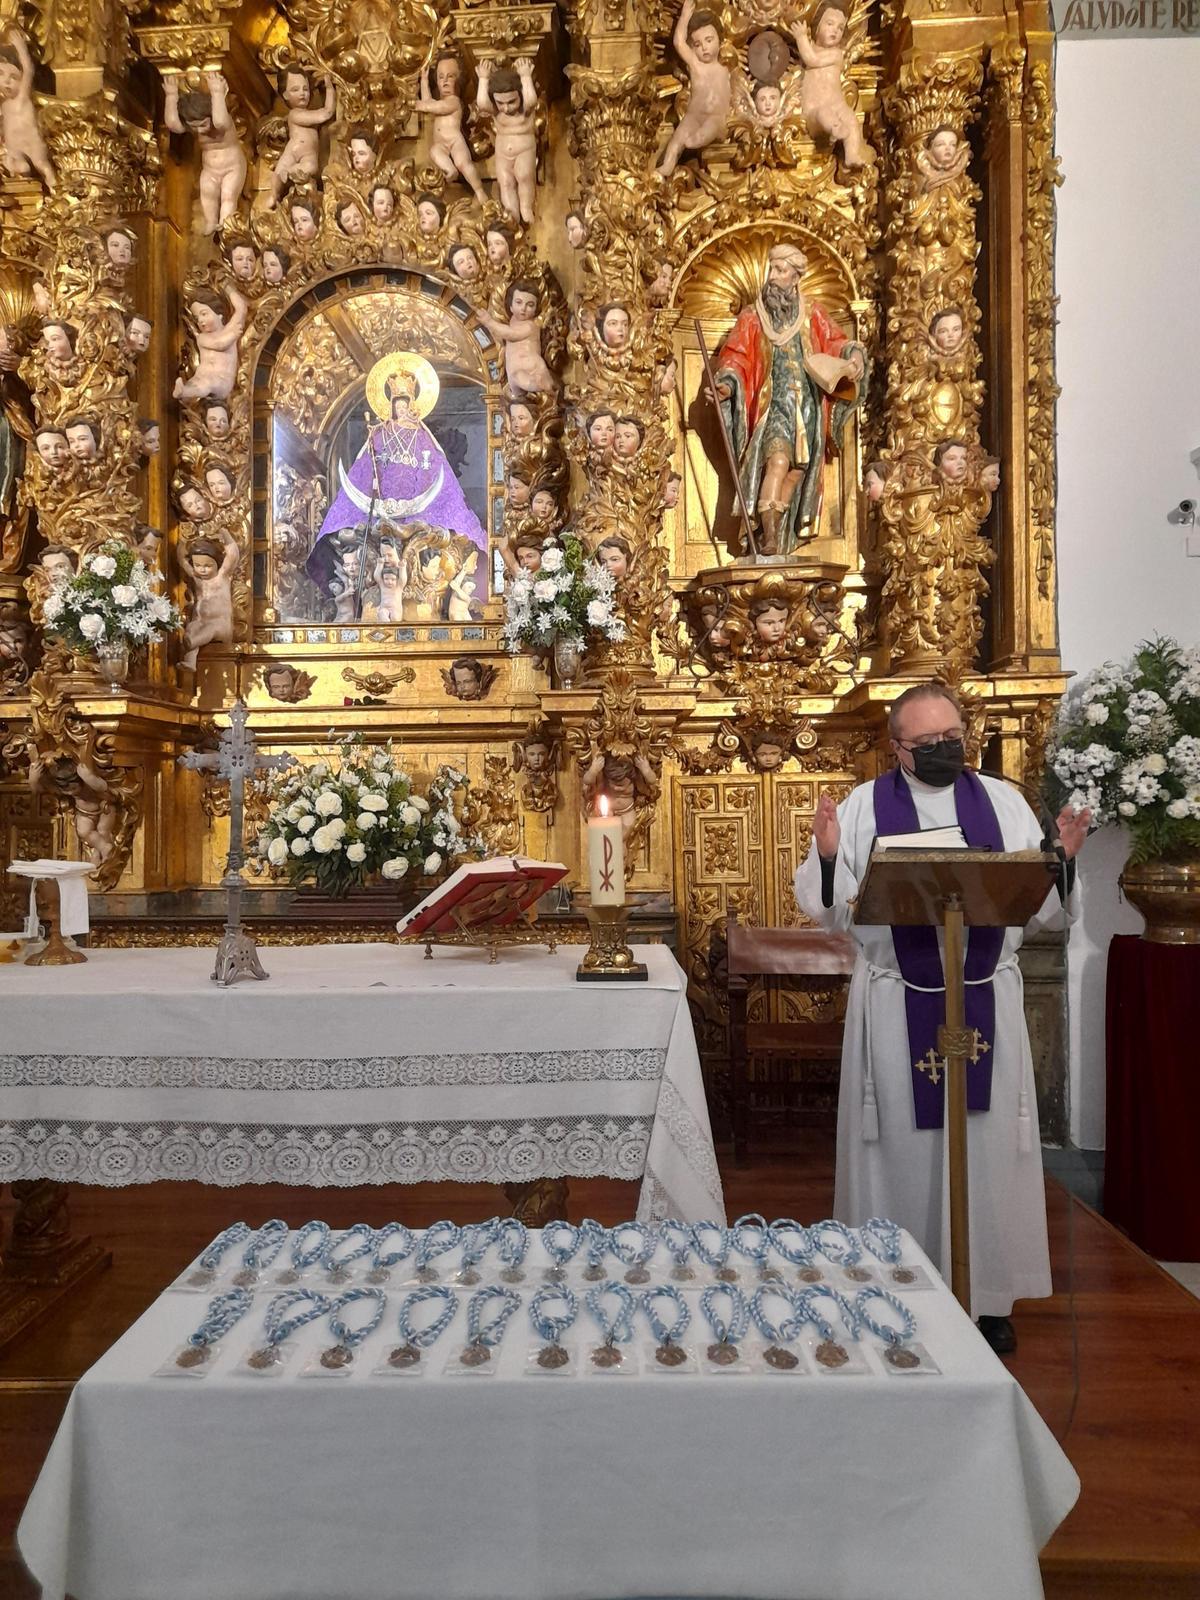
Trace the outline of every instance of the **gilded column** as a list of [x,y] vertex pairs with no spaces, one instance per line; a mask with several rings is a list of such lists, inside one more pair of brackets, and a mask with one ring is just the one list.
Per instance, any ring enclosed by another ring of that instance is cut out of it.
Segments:
[[980,444],[979,312],[975,292],[978,188],[971,175],[968,130],[979,114],[983,72],[978,49],[940,55],[909,52],[884,95],[885,112],[894,131],[894,153],[888,185],[888,258],[887,479],[880,511],[885,530],[882,634],[892,672],[938,670],[959,677],[971,668],[982,632],[980,604],[988,589],[984,573],[994,557],[981,529],[990,507],[995,464]]

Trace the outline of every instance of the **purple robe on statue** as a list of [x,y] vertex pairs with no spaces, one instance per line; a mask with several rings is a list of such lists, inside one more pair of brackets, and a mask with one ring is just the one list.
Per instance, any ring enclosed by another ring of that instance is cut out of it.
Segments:
[[487,553],[487,533],[469,504],[440,444],[422,422],[411,418],[385,422],[371,429],[369,439],[348,471],[339,465],[340,487],[323,520],[319,536],[305,564],[309,574],[324,592],[337,566],[336,546],[328,537],[342,530],[389,523],[398,528],[414,520],[466,537]]

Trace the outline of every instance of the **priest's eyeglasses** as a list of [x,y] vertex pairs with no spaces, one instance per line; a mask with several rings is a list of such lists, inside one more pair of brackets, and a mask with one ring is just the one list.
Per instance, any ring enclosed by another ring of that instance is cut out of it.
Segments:
[[915,741],[897,739],[893,740],[899,747],[911,753],[933,751],[940,743],[962,744],[964,740],[964,731],[960,727],[933,734],[927,734]]

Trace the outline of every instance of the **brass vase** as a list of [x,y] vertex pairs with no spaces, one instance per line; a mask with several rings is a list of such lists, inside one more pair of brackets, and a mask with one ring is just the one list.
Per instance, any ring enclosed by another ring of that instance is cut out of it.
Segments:
[[1126,898],[1144,915],[1146,923],[1142,938],[1149,942],[1174,945],[1200,945],[1200,857],[1180,861],[1154,860],[1138,865],[1126,865],[1118,879]]

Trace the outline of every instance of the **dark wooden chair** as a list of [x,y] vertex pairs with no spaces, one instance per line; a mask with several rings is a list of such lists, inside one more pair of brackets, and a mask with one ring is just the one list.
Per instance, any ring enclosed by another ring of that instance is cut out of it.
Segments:
[[832,933],[815,928],[747,927],[732,917],[727,921],[727,989],[730,1023],[730,1089],[735,1165],[744,1166],[749,1158],[750,1082],[748,1069],[750,1057],[816,1062],[840,1062],[843,1030],[843,1021],[748,1022],[749,994],[757,983],[774,979],[838,979],[848,977],[854,966],[858,946],[849,935]]

